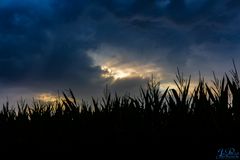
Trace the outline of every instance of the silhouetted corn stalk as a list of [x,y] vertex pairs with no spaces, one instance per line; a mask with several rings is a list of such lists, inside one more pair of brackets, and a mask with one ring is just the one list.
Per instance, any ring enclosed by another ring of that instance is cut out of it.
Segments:
[[17,110],[17,115],[16,119],[19,121],[23,121],[25,122],[29,120],[29,114],[28,110],[29,112],[29,107],[23,99],[21,102],[20,100],[20,104],[18,101],[17,105],[18,111]]
[[235,69],[231,70],[232,77],[231,81],[230,79],[226,74],[227,81],[231,94],[232,97],[231,108],[234,119],[240,119],[240,86],[238,74],[234,61],[233,62],[234,68]]
[[190,75],[188,80],[185,80],[182,73],[181,75],[179,71],[179,69],[176,76],[177,80],[174,80],[175,83],[178,89],[178,91],[174,89],[171,89],[171,91],[168,95],[168,102],[169,112],[171,112],[173,114],[183,115],[188,113],[190,108],[191,98],[188,98],[189,94],[189,89],[191,80],[191,76]]
[[3,104],[3,107],[0,113],[1,120],[5,122],[11,122],[15,120],[16,120],[16,116],[17,116],[15,111],[14,109],[10,109],[9,106],[9,102],[6,102],[6,104]]

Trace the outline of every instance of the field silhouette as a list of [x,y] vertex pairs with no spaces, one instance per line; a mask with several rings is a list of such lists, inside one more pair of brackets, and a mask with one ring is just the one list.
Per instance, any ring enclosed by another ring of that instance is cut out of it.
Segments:
[[[171,89],[161,90],[161,85],[153,80],[149,82],[146,89],[140,88],[140,97],[123,96],[113,95],[106,89],[101,100],[92,99],[92,103],[82,102],[78,103],[72,91],[63,93],[64,98],[54,103],[33,102],[32,106],[23,102],[19,102],[15,109],[11,109],[8,103],[4,104],[0,114],[0,121],[1,151],[8,151],[21,149],[51,151],[62,151],[69,150],[85,144],[158,144],[158,146],[166,149],[180,148],[184,145],[188,145],[188,149],[196,146],[201,147],[205,152],[209,149],[215,154],[217,147],[231,146],[240,144],[240,82],[235,65],[230,75],[226,75],[220,80],[215,76],[212,84],[210,85],[204,82],[204,79],[200,77],[197,87],[192,91],[189,90],[191,81],[190,77],[186,79],[178,72],[176,76],[176,82],[177,89]],[[196,148],[195,152],[200,152]]]

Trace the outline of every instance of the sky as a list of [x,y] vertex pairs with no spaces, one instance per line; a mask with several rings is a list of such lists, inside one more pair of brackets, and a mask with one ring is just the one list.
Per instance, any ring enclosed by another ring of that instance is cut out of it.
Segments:
[[123,93],[137,93],[140,86],[145,84],[151,75],[160,80],[162,86],[171,85],[178,67],[186,76],[191,75],[196,78],[199,72],[208,79],[214,70],[220,76],[232,69],[232,58],[238,67],[240,62],[240,0],[235,0],[20,0],[0,0],[0,101],[25,99],[34,97],[38,99],[51,100],[58,93],[70,88],[75,92],[76,96],[83,98],[101,95],[107,84],[111,90]]

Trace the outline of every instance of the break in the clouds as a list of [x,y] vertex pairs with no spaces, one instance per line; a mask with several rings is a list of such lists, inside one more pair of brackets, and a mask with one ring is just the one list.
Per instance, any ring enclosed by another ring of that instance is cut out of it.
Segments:
[[231,66],[231,59],[233,58],[240,63],[240,4],[239,0],[20,0],[0,0],[0,83],[2,90],[1,96],[13,95],[14,89],[18,95],[20,90],[32,94],[36,93],[51,92],[64,89],[71,88],[84,96],[97,95],[109,82],[116,90],[135,89],[146,82],[146,77],[152,74],[158,75],[163,82],[169,82],[178,67],[188,74],[198,72],[209,73],[213,70],[219,71],[228,71]]

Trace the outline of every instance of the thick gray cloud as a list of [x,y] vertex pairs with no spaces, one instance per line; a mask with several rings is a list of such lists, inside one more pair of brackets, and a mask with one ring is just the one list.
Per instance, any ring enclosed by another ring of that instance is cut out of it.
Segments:
[[[214,69],[227,71],[232,58],[240,59],[239,53],[240,49],[240,4],[238,0],[91,0],[24,0],[20,1],[16,0],[2,0],[0,3],[0,83],[4,88],[13,87],[23,87],[40,92],[48,90],[54,90],[68,88],[74,88],[82,94],[89,95],[100,91],[108,81],[101,77],[102,71],[100,66],[94,66],[95,62],[88,54],[89,50],[97,52],[103,45],[120,51],[115,55],[123,57],[121,63],[131,63],[132,61],[142,63],[154,63],[164,69],[166,73],[175,71],[178,66],[188,73],[201,71],[206,72]],[[127,80],[122,79],[115,84],[116,88],[125,88],[131,86],[135,87],[134,84],[142,84],[144,80],[135,79]],[[110,55],[113,53],[101,53],[101,54]]]

